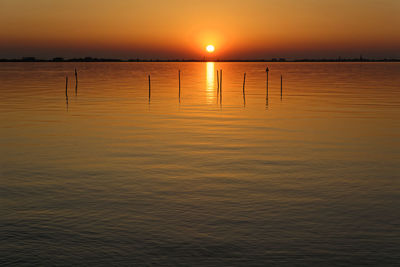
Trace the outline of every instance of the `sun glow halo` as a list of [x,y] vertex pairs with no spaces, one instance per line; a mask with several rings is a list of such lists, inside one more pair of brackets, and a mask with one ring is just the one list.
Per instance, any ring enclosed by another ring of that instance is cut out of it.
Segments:
[[206,48],[207,52],[212,53],[215,51],[215,47],[212,45],[208,45]]

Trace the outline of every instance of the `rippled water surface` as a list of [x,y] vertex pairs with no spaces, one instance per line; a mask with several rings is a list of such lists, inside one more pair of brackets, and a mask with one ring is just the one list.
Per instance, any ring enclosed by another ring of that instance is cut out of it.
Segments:
[[[262,265],[397,265],[400,260],[400,64],[395,63],[61,63],[0,63],[0,264],[63,265],[213,265]],[[216,71],[223,68],[222,96],[218,93]],[[179,99],[178,69],[181,69],[181,94]],[[147,74],[151,74],[151,99],[148,90]],[[65,94],[65,75],[69,77],[67,101]],[[270,69],[267,95],[265,67]],[[246,71],[246,87],[243,95],[243,76]],[[78,85],[74,76],[74,67],[78,70]],[[282,74],[283,78],[282,95],[280,80]]]

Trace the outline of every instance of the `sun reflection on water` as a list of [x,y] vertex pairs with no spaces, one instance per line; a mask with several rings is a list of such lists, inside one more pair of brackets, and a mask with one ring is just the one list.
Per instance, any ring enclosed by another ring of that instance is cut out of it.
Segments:
[[215,95],[214,84],[214,78],[215,73],[214,66],[214,62],[208,62],[206,63],[207,83],[206,93],[207,95],[207,101],[210,102],[214,99]]

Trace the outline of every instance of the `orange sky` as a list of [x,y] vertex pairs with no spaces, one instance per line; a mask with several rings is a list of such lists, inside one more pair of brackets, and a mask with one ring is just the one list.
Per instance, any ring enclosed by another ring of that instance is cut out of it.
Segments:
[[400,0],[222,0],[111,0],[0,0],[0,58],[28,56],[47,57],[80,57],[84,56],[130,58],[160,58],[164,59],[185,58],[201,58],[206,54],[205,48],[207,44],[215,44],[216,50],[213,57],[221,59],[235,58],[240,59],[250,59],[280,57],[317,57],[357,56],[361,55],[373,57],[400,57]]

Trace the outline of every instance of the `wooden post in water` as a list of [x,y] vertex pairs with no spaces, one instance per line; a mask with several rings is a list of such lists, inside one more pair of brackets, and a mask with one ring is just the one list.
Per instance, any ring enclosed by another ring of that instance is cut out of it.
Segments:
[[246,73],[244,73],[243,88],[243,99],[244,103],[243,101],[244,105],[244,107],[246,103],[245,100],[245,85],[246,77]]
[[75,95],[77,95],[78,81],[77,71],[75,67],[75,78],[76,82],[75,89]]
[[245,85],[246,77],[246,73],[244,73],[243,87],[243,96],[245,93]]
[[219,94],[220,92],[219,89],[220,91],[219,86],[220,88],[219,79],[219,70],[218,69],[216,70],[217,76],[217,104],[219,100]]
[[220,87],[220,91],[222,94],[222,69],[220,69],[220,84],[219,89]]
[[66,98],[68,101],[68,89],[67,91],[68,87],[68,76],[66,76],[66,85],[65,92]]
[[217,69],[217,91],[219,94],[219,72]]
[[222,104],[222,69],[220,69],[220,87],[219,85],[220,93],[220,104]]
[[180,103],[181,89],[181,72],[179,69],[178,73],[179,83],[179,101]]
[[281,101],[282,99],[282,93],[283,89],[282,91],[283,84],[283,80],[282,82],[283,79],[281,74]]
[[68,76],[66,76],[66,86],[65,90],[66,102],[66,106],[68,112],[68,89],[67,91],[68,87]]
[[151,78],[149,74],[148,76],[149,90],[149,94],[148,98],[149,96],[149,102],[151,98]]
[[268,97],[269,93],[269,69],[267,66],[266,71],[266,109],[268,109],[268,99],[269,95]]

